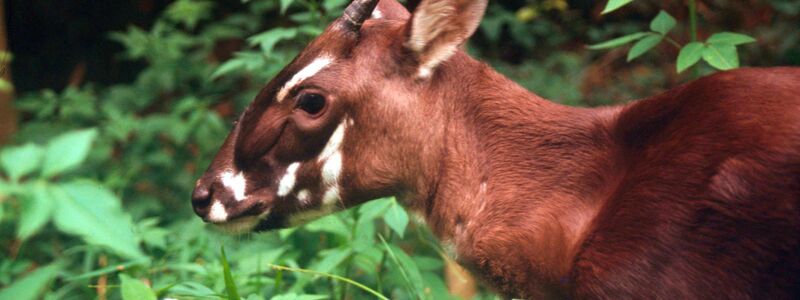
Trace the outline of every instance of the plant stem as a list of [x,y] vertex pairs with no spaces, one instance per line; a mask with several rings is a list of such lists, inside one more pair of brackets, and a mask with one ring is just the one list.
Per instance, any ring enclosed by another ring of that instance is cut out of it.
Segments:
[[344,282],[357,287],[369,293],[382,300],[390,300],[380,293],[362,284],[348,278],[332,274],[325,273],[306,269],[294,268],[284,266],[272,265],[269,266],[275,270],[283,270],[293,272],[305,273],[310,274],[322,276],[336,280]]
[[697,7],[696,0],[688,0],[690,23],[690,31],[691,41],[695,43],[698,39],[697,32]]

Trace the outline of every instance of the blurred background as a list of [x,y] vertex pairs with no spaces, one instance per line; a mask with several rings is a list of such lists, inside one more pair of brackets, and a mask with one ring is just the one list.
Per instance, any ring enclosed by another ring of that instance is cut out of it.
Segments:
[[[93,1],[0,0],[0,165],[0,299],[353,299],[372,298],[379,294],[392,299],[496,298],[490,291],[453,266],[429,231],[410,217],[394,199],[380,199],[297,228],[242,236],[227,236],[205,226],[191,211],[189,196],[194,183],[221,144],[235,118],[253,98],[258,90],[342,12],[347,0],[121,0]],[[694,0],[666,1],[512,0],[491,2],[484,21],[468,47],[470,52],[537,94],[567,105],[592,106],[620,104],[656,93],[717,70],[746,66],[800,65],[800,0]]]

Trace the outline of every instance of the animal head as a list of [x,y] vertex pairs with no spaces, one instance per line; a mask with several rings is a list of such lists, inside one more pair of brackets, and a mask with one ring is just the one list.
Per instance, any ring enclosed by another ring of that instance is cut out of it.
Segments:
[[435,99],[446,98],[447,88],[437,82],[441,70],[476,29],[486,7],[486,0],[423,1],[412,15],[395,0],[356,0],[347,7],[343,16],[335,21],[284,69],[264,87],[241,116],[206,172],[197,182],[191,199],[195,212],[205,220],[235,232],[274,229],[301,223],[331,212],[375,198],[393,195],[413,197],[425,193],[425,184],[419,182],[420,175],[433,169],[440,154],[446,119],[441,110],[449,104]]

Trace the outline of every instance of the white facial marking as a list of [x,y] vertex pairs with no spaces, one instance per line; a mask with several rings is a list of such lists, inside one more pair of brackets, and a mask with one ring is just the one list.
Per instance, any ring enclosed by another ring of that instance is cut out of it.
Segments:
[[345,122],[339,124],[332,135],[329,139],[318,159],[321,162],[327,159],[339,151],[344,138],[346,127]]
[[305,80],[313,76],[333,62],[332,58],[328,56],[324,56],[317,58],[308,65],[298,72],[288,81],[284,85],[279,92],[277,96],[277,102],[282,102],[287,95],[291,90],[295,86]]
[[340,200],[339,190],[338,187],[334,186],[325,192],[325,193],[322,200],[322,205],[325,206],[331,206],[335,205],[336,202]]
[[266,218],[270,211],[268,208],[267,210],[263,212],[257,216],[249,216],[241,218],[236,219],[232,221],[218,224],[215,224],[217,228],[229,234],[239,234],[249,232],[259,224],[262,220],[266,219]]
[[294,187],[296,180],[296,173],[300,165],[299,161],[288,165],[285,175],[282,178],[279,183],[279,188],[277,194],[278,196],[283,197],[289,194]]
[[208,220],[212,222],[223,222],[227,220],[228,215],[224,207],[221,202],[217,201],[214,200],[212,205],[208,216]]
[[381,11],[377,8],[375,8],[372,13],[371,16],[371,18],[375,19],[379,19],[383,18],[383,15]]
[[236,201],[242,201],[246,198],[245,194],[246,188],[246,180],[242,172],[240,172],[234,175],[233,172],[226,172],[221,175],[221,179],[223,184],[225,188],[229,189],[233,194]]
[[342,167],[342,157],[341,152],[337,151],[327,159],[322,167],[322,175],[323,183],[327,186],[335,186],[341,173]]
[[308,205],[310,200],[310,194],[309,190],[305,189],[298,191],[297,198],[301,205]]

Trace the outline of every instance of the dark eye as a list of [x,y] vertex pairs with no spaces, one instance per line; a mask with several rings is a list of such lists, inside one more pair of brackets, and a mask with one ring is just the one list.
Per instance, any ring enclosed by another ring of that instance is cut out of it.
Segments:
[[321,112],[325,106],[326,102],[325,98],[322,95],[314,93],[309,93],[301,95],[297,102],[296,108],[298,108],[312,115],[315,115]]

